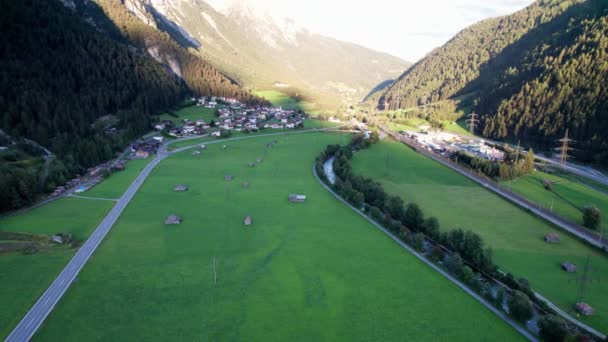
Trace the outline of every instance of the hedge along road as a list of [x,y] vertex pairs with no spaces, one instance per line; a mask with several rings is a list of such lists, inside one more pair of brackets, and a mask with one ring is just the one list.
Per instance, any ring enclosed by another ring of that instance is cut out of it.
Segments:
[[426,259],[426,258],[396,237],[375,221],[361,211],[350,204],[337,194],[326,184],[320,179],[316,171],[316,164],[313,164],[313,168],[312,171],[317,181],[329,192],[341,202],[371,223],[374,226],[384,233],[402,247],[415,256],[421,261],[433,269],[452,282],[468,294],[474,298],[507,323],[527,339],[531,341],[538,341],[538,339],[525,329],[514,321],[504,313],[495,308],[494,306],[482,297],[470,289],[461,282],[436,265]]
[[[49,287],[36,302],[7,338],[7,342],[20,342],[30,340],[37,330],[42,324],[67,290],[96,249],[103,240],[116,221],[150,173],[161,161],[171,155],[189,149],[194,148],[200,144],[186,146],[169,152],[165,149],[173,142],[195,139],[199,137],[188,137],[167,142],[160,147],[156,156],[140,173],[108,214]],[[231,138],[207,142],[204,144],[210,144],[263,137],[326,131],[349,132],[339,130],[335,128],[314,129],[290,132],[273,133]]]

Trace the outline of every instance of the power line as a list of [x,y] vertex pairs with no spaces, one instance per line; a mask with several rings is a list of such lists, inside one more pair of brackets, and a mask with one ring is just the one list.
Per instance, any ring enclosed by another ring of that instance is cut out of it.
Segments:
[[564,165],[571,156],[569,155],[569,151],[571,151],[575,149],[570,146],[570,143],[576,142],[575,141],[569,138],[568,135],[568,130],[567,128],[565,133],[564,138],[556,140],[559,142],[561,142],[561,146],[554,149],[557,151],[559,151],[560,155],[560,165]]
[[474,135],[474,133],[479,121],[478,119],[478,115],[476,113],[472,112],[472,113],[468,115],[468,119],[464,121],[467,123],[467,124],[470,130],[470,134],[473,135]]

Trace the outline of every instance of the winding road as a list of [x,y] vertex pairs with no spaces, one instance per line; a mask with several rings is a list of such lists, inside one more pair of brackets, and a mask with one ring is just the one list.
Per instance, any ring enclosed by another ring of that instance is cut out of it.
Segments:
[[[159,163],[170,155],[198,146],[200,143],[178,148],[168,153],[167,146],[175,142],[197,139],[201,137],[190,137],[166,142],[160,147],[156,156],[141,172],[107,215],[62,271],[22,319],[6,339],[7,342],[18,342],[29,341],[68,289],[91,256],[103,240],[145,180]],[[231,141],[274,136],[326,131],[336,131],[338,128],[325,128],[323,129],[315,129],[245,136],[204,142],[206,145]]]

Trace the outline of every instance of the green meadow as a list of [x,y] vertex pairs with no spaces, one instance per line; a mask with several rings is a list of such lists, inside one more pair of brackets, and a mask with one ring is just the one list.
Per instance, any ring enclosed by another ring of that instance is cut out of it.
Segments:
[[[55,245],[47,249],[43,249],[32,255],[26,255],[20,252],[15,252],[0,254],[0,278],[2,285],[0,289],[0,302],[3,308],[0,312],[0,336],[6,336],[50,284],[76,252],[72,247]],[[0,220],[0,231],[53,235],[57,233],[72,233],[76,239],[84,242],[113,206],[115,202],[71,197],[64,197],[19,215]],[[115,199],[119,198],[143,168],[150,160],[132,160],[127,163],[124,171],[114,173],[111,177],[98,184],[90,190],[81,194],[82,196]]]
[[[488,191],[467,178],[396,142],[383,141],[371,148],[355,155],[353,162],[353,171],[380,181],[389,193],[401,196],[404,200],[418,203],[426,215],[438,217],[443,230],[458,228],[477,232],[494,251],[495,261],[502,269],[529,280],[534,289],[568,312],[573,313],[572,306],[576,303],[579,284],[576,278],[581,274],[570,274],[559,269],[562,262],[569,261],[576,263],[581,271],[588,255],[590,257],[591,281],[588,285],[583,300],[596,309],[596,316],[580,319],[604,332],[608,331],[608,288],[604,285],[608,280],[608,258],[604,255],[555,227]],[[558,232],[561,237],[561,243],[552,245],[544,242],[542,237],[549,232]]]
[[274,106],[280,106],[286,109],[301,110],[308,113],[311,113],[315,112],[315,105],[310,102],[293,98],[282,92],[274,90],[266,90],[262,91],[256,91],[254,94],[265,99],[270,102]]
[[[38,332],[37,340],[81,341],[89,339],[147,341],[159,340],[336,341],[434,341],[439,340],[462,341],[510,341],[523,339],[518,333],[471,297],[410,254],[324,190],[312,175],[312,161],[327,144],[346,143],[350,135],[318,132],[232,141],[225,150],[221,143],[211,144],[197,157],[186,151],[167,158],[150,175],[88,264]],[[290,204],[286,199],[291,192],[307,195],[306,203]],[[170,214],[180,215],[184,221],[179,225],[164,225],[164,218]],[[180,193],[171,191],[175,184],[187,184],[190,190]],[[252,226],[244,226],[243,218],[252,216]],[[247,166],[259,157],[263,160],[254,167]],[[278,140],[272,148],[265,147],[271,140]],[[233,181],[224,181],[225,174],[234,176]]]
[[[39,251],[35,254],[27,255],[20,252],[13,252],[0,254],[0,303],[2,303],[0,311],[0,336],[7,336],[43,292],[52,282],[75,253],[76,249],[57,245]],[[0,231],[42,234],[70,233],[80,240],[85,240],[115,203],[108,201],[101,201],[68,197],[57,200],[19,215],[0,220]]]
[[[537,204],[556,213],[557,214],[574,222],[582,225],[582,210],[586,205],[591,204],[597,206],[604,215],[602,226],[603,229],[608,229],[608,219],[605,218],[608,213],[608,194],[594,189],[572,179],[538,171],[503,184],[509,189],[527,198]],[[546,190],[542,182],[545,180],[552,182],[552,191]]]
[[134,159],[127,162],[125,170],[121,171],[113,172],[109,178],[103,180],[103,181],[87,191],[81,194],[83,196],[116,199],[120,198],[128,187],[148,163],[151,159]]
[[187,119],[193,121],[200,119],[202,119],[208,122],[216,119],[217,109],[213,108],[208,108],[200,106],[192,105],[185,107],[181,108],[170,113],[164,113],[158,116],[158,121],[164,120],[168,120],[172,121],[175,125],[183,125],[184,121],[182,120]]

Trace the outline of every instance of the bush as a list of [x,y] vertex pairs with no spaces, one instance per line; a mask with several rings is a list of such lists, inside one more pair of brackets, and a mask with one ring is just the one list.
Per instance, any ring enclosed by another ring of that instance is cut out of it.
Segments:
[[515,290],[511,296],[508,301],[509,312],[511,316],[519,322],[524,323],[531,319],[533,315],[533,307],[532,303],[527,295],[519,290]]
[[566,326],[566,322],[560,317],[553,315],[549,314],[541,318],[538,323],[540,330],[539,334],[543,341],[552,342],[561,342],[565,339],[568,334],[568,330]]
[[601,213],[599,209],[594,205],[590,204],[585,206],[583,212],[583,225],[588,228],[593,230],[597,230],[600,226],[601,220]]

